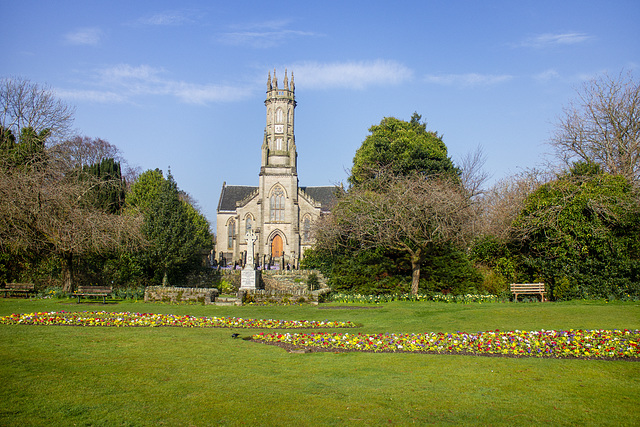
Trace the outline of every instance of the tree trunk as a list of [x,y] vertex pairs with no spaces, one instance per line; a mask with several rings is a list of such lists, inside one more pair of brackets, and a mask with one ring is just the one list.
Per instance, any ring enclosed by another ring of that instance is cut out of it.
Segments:
[[64,292],[73,292],[74,288],[73,275],[73,255],[70,253],[66,254],[63,254],[62,259],[62,267],[63,289]]
[[420,257],[416,256],[411,256],[412,270],[412,277],[411,294],[415,296],[418,292],[420,275],[421,261]]

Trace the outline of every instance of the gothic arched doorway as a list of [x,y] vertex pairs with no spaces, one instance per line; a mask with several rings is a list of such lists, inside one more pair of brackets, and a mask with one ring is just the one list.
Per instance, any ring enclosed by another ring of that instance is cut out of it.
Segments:
[[273,238],[271,244],[271,254],[273,258],[281,257],[283,254],[283,241],[280,235],[276,234]]

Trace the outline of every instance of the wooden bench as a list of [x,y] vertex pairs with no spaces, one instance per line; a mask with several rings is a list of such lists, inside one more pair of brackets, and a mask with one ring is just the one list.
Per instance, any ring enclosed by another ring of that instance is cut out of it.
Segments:
[[77,291],[72,294],[78,298],[78,303],[80,303],[81,297],[103,297],[103,303],[106,304],[106,298],[112,291],[112,286],[79,286]]
[[32,283],[6,283],[5,288],[0,288],[0,292],[4,292],[5,298],[9,294],[18,294],[27,296],[31,292],[35,292],[35,285]]
[[515,302],[517,302],[518,295],[523,294],[539,294],[541,297],[541,301],[544,302],[545,300],[545,296],[546,292],[544,283],[533,283],[529,284],[511,284],[510,289],[514,296]]

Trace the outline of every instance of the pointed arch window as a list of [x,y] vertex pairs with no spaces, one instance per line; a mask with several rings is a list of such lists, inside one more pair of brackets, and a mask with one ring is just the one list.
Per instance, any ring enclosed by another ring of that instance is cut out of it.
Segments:
[[277,186],[273,191],[270,198],[270,222],[284,222],[284,205],[285,201],[283,188]]
[[231,249],[233,248],[233,241],[235,234],[235,226],[236,224],[234,219],[231,219],[228,224],[228,248]]
[[245,223],[245,229],[246,233],[249,233],[252,229],[252,220],[251,216],[247,216]]
[[276,111],[276,123],[282,123],[283,121],[283,110],[280,108],[279,107]]
[[309,216],[305,216],[303,220],[303,241],[308,242],[310,241],[311,237],[311,220]]

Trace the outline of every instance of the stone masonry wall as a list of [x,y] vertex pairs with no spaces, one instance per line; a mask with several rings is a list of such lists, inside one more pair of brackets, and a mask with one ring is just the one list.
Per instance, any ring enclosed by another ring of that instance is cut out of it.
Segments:
[[[319,285],[319,289],[327,289],[328,287],[326,278],[318,271],[314,270],[265,270],[261,272],[261,287],[266,290],[283,291],[303,291],[308,289],[308,278],[311,273],[315,273],[318,279]],[[238,290],[241,284],[241,270],[222,270],[221,280],[225,280],[233,285]]]
[[150,286],[145,289],[144,302],[169,302],[173,303],[180,302],[196,302],[206,304],[211,304],[218,292],[216,288],[192,288],[172,287]]

